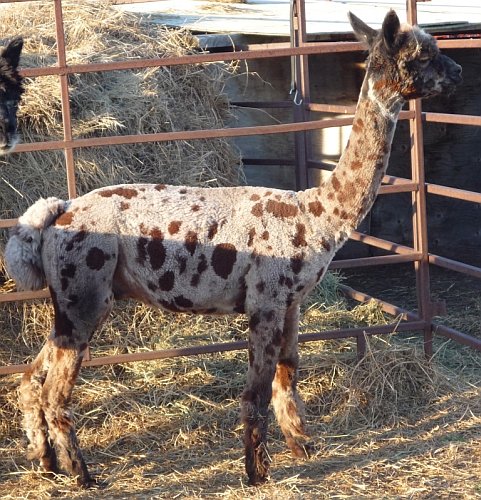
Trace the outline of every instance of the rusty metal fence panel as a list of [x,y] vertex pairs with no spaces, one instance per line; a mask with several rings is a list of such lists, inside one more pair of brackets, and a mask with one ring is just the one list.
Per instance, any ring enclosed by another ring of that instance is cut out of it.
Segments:
[[[365,49],[360,42],[307,42],[304,0],[293,0],[293,22],[297,43],[289,47],[284,43],[250,46],[248,50],[240,52],[205,53],[187,56],[129,60],[104,63],[71,65],[67,64],[63,23],[62,0],[52,0],[55,11],[57,52],[57,65],[26,69],[21,72],[23,76],[40,77],[57,74],[61,93],[63,140],[18,144],[15,152],[62,150],[64,154],[69,198],[76,196],[74,149],[137,143],[289,133],[296,134],[296,178],[299,188],[307,187],[308,169],[317,167],[309,158],[309,145],[306,136],[309,131],[352,124],[352,116],[322,120],[309,120],[309,111],[353,115],[354,107],[309,102],[308,55],[360,51]],[[235,103],[261,107],[292,107],[294,122],[274,125],[116,136],[98,138],[76,139],[72,137],[68,76],[72,74],[204,63],[220,61],[279,58],[291,57],[296,60],[296,88],[303,101],[274,103]],[[417,286],[418,312],[414,313],[388,303],[378,300],[385,312],[398,317],[403,321],[381,326],[333,330],[300,335],[298,341],[303,342],[338,338],[355,337],[361,355],[365,347],[365,335],[389,333],[393,331],[423,331],[426,355],[431,356],[433,332],[481,351],[481,339],[432,322],[437,311],[430,294],[429,266],[433,265],[481,278],[481,269],[429,253],[427,234],[426,196],[430,194],[481,203],[481,194],[424,182],[424,171],[422,121],[437,122],[481,127],[481,117],[477,116],[422,112],[420,100],[410,102],[409,110],[401,112],[400,119],[409,120],[411,137],[412,180],[385,175],[379,194],[407,192],[412,193],[414,243],[413,248],[357,232],[351,234],[351,239],[381,249],[390,251],[392,255],[333,261],[329,269],[338,269],[413,262]],[[240,341],[193,347],[91,358],[89,354],[84,361],[84,366],[92,366],[245,349],[248,342]],[[15,292],[0,294],[0,302],[19,301],[50,297],[47,289],[37,292]],[[440,49],[467,48],[481,48],[481,38],[438,40]],[[342,291],[355,300],[363,302],[373,299],[369,295],[342,285]],[[411,24],[416,24],[416,0],[407,0],[406,4],[408,20]],[[28,365],[0,366],[0,375],[23,372]],[[0,219],[0,229],[14,226],[17,219]],[[0,0],[0,3],[14,3],[28,0]],[[121,0],[112,3],[134,3]],[[256,164],[263,165],[260,159]]]

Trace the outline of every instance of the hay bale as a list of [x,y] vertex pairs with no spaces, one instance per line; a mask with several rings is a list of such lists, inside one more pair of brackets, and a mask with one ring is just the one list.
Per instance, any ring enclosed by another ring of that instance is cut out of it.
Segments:
[[[228,101],[223,89],[225,79],[234,72],[234,64],[212,64],[157,68],[72,75],[69,80],[71,100],[72,132],[74,138],[100,137],[123,134],[151,133],[224,127],[229,111]],[[216,139],[90,148],[75,151],[77,193],[82,194],[98,187],[123,182],[159,182],[201,186],[235,185],[243,182],[239,152],[225,139]],[[82,64],[164,56],[179,56],[199,51],[197,40],[186,30],[170,30],[141,20],[134,15],[118,11],[105,2],[63,2],[67,60],[69,64]],[[13,154],[0,160],[0,218],[17,217],[30,204],[41,196],[67,197],[67,185],[62,151]],[[0,37],[5,39],[18,34],[26,38],[21,64],[23,68],[56,64],[54,4],[49,2],[16,3],[0,12]],[[58,77],[27,78],[25,95],[19,113],[19,126],[24,142],[56,140],[63,138],[60,90]]]

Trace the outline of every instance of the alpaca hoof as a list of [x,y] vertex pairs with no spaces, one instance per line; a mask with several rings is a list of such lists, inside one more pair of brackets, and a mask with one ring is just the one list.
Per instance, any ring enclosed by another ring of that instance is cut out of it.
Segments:
[[309,443],[301,443],[293,439],[289,439],[287,443],[290,450],[293,456],[297,458],[304,459],[309,459],[313,453],[314,449],[313,445]]
[[266,473],[266,475],[255,474],[253,477],[249,477],[248,485],[251,486],[260,486],[264,484],[269,481],[269,477]]
[[59,470],[55,450],[52,448],[50,448],[48,454],[44,456],[39,459],[40,463],[40,467],[45,474],[59,474]]
[[80,488],[84,489],[97,488],[98,484],[96,480],[89,475],[81,477],[77,477],[77,486]]
[[261,485],[265,483],[269,480],[269,470],[270,460],[265,447],[260,447],[255,451],[257,452],[254,461],[246,463],[246,469],[248,476],[248,484],[251,486],[257,486]]
[[56,460],[52,460],[49,458],[44,458],[40,459],[40,467],[42,471],[42,473],[48,475],[52,474],[57,475],[60,473]]
[[39,473],[41,477],[50,481],[54,481],[58,476],[58,472],[56,472],[49,470],[43,470]]

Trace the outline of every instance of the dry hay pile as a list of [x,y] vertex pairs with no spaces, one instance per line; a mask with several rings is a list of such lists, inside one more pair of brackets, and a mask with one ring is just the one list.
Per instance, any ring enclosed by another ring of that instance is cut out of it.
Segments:
[[[140,69],[127,71],[114,71],[72,75],[69,79],[73,138],[80,138],[217,128],[223,128],[229,113],[228,101],[223,89],[225,81],[234,71],[234,65],[212,64]],[[100,186],[124,182],[158,182],[206,186],[235,185],[243,181],[239,152],[224,139],[212,139],[92,148],[75,151],[76,179],[79,195]],[[104,2],[62,2],[68,64],[82,64],[191,54],[199,50],[196,39],[186,31],[172,30],[143,21],[134,15],[120,12]],[[63,151],[14,154],[0,160],[0,217],[15,217],[40,196],[68,196]],[[17,34],[24,36],[25,42],[21,63],[22,68],[56,65],[54,1],[39,2],[16,3],[0,11],[0,38],[7,39]],[[24,142],[56,140],[63,138],[61,114],[61,94],[58,76],[27,78],[25,95],[20,109],[19,126]]]

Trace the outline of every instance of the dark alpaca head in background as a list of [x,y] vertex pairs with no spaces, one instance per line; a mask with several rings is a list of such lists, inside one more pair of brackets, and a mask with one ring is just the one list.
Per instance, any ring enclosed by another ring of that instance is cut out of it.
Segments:
[[0,55],[0,154],[5,154],[11,151],[17,142],[17,110],[20,99],[23,92],[22,79],[17,70],[23,45],[23,39],[18,36],[9,42],[5,48],[1,50]]

